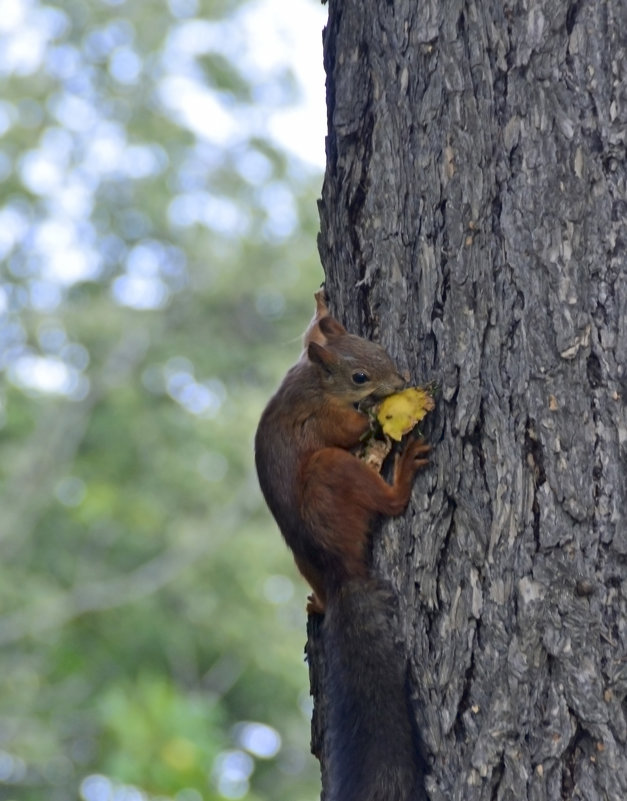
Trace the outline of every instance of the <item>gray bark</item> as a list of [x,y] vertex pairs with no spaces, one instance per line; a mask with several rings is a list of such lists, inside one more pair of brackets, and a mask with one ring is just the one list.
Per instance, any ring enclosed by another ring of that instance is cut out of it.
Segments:
[[[429,794],[432,801],[481,799],[623,801],[627,796],[627,489],[627,273],[625,255],[627,89],[625,71],[627,19],[624,0],[510,2],[331,0],[324,39],[329,123],[319,245],[333,309],[349,329],[381,341],[417,384],[436,379],[441,390],[429,437],[435,445],[431,468],[417,477],[411,508],[403,520],[387,522],[377,536],[374,561],[399,592],[419,726],[430,756]],[[317,684],[319,706],[313,738],[319,754],[324,731],[324,700]],[[324,662],[313,637],[314,673]]]

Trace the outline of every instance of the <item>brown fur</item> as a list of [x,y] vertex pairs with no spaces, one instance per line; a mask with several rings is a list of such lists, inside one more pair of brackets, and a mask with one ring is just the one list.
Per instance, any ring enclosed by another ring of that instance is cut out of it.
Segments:
[[[331,691],[337,709],[346,707],[355,713],[355,720],[342,722],[337,713],[330,715],[333,730],[329,739],[334,752],[329,761],[333,774],[330,783],[342,788],[342,801],[379,799],[383,787],[405,787],[386,795],[387,801],[404,801],[415,797],[419,761],[396,772],[411,779],[379,780],[378,785],[372,745],[380,735],[402,744],[405,752],[411,754],[414,742],[405,699],[403,712],[395,708],[405,696],[403,660],[394,649],[389,632],[371,652],[362,622],[353,619],[354,609],[369,615],[377,626],[391,627],[382,621],[389,616],[389,593],[378,579],[372,578],[368,559],[370,527],[376,514],[400,515],[407,506],[415,472],[427,463],[428,444],[410,439],[396,462],[392,485],[351,452],[369,427],[368,416],[356,408],[356,404],[380,399],[401,389],[406,383],[385,351],[379,345],[347,333],[318,299],[317,312],[305,336],[305,349],[298,363],[289,372],[262,415],[255,441],[257,470],[262,491],[301,572],[314,591],[307,611],[322,612],[329,607],[326,635],[335,648],[345,653],[334,656],[343,667],[341,686],[333,679]],[[361,788],[356,796],[348,792],[351,781],[341,777],[355,773],[368,777],[367,786],[354,775],[354,786]],[[371,666],[351,688],[350,671],[357,673],[365,666]],[[371,682],[384,688],[381,698],[364,687]],[[378,719],[392,723],[374,737]],[[341,753],[351,754],[350,765],[342,764]],[[346,660],[356,661],[360,650],[363,658],[346,669]],[[393,716],[385,707],[394,704]],[[362,760],[369,759],[367,772]],[[389,661],[398,663],[391,671]]]

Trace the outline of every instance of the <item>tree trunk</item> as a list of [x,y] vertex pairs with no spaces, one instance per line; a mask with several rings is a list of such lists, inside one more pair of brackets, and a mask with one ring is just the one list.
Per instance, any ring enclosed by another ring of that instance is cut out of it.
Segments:
[[[324,40],[329,126],[319,245],[333,311],[353,331],[380,341],[416,383],[439,382],[438,405],[428,437],[435,446],[431,468],[417,476],[411,508],[402,520],[388,521],[375,536],[375,566],[398,590],[418,721],[431,764],[426,786],[431,800],[627,799],[627,523],[625,518],[627,458],[627,272],[625,262],[626,160],[625,54],[627,23],[624,0],[506,2],[331,0]],[[309,631],[317,705],[313,750],[321,755],[324,782],[324,699],[317,676],[325,666],[320,637]]]

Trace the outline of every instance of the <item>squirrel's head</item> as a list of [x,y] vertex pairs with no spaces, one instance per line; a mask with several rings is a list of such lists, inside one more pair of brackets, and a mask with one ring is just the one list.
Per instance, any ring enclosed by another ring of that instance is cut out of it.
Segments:
[[406,381],[399,373],[397,367],[383,348],[379,345],[354,335],[348,334],[339,323],[332,318],[320,319],[320,327],[326,338],[325,346],[310,341],[307,352],[310,361],[318,369],[325,391],[352,404],[360,403],[367,399],[374,402],[398,391],[405,387]]

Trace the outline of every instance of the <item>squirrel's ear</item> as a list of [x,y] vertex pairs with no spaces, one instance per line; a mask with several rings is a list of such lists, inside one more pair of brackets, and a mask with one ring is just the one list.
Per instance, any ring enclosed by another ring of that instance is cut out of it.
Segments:
[[344,335],[347,333],[345,328],[334,318],[329,316],[327,316],[320,319],[318,323],[320,329],[324,335],[328,337]]
[[337,363],[337,359],[335,355],[324,347],[313,341],[308,344],[308,358],[314,363],[322,367],[325,371],[330,372]]

